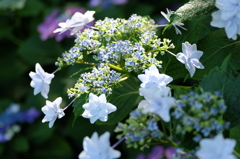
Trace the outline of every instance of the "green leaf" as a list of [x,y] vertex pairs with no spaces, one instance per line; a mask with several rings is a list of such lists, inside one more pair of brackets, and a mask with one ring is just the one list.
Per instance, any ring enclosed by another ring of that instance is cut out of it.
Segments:
[[221,91],[223,95],[223,97],[227,106],[227,109],[224,115],[224,120],[229,121],[230,121],[231,125],[231,127],[233,127],[240,124],[240,120],[239,116],[240,110],[239,106],[240,104],[240,84],[239,86],[240,80],[240,75],[238,74],[236,75],[234,71],[230,69],[232,67],[228,67],[228,70],[222,70],[217,67],[211,71],[209,75],[205,76],[203,80],[199,85],[203,87],[204,91],[208,91],[212,92],[217,91]]
[[[182,52],[182,43],[186,42],[187,41],[192,44],[197,42],[211,32],[206,28],[206,26],[201,23],[201,21],[197,21],[199,22],[186,22],[184,26],[189,30],[186,31],[182,30],[182,35],[177,35],[173,27],[166,31],[163,38],[167,38],[172,40],[172,42],[175,46],[175,48],[169,51],[173,52],[175,54]],[[174,78],[174,79],[183,78],[186,76],[189,76],[189,72],[186,70],[185,65],[181,63],[172,55],[166,52],[163,56],[158,56],[159,60],[163,61],[161,72],[166,74]]]
[[122,87],[121,87],[114,89],[112,96],[111,94],[111,98],[108,102],[116,106],[117,108],[118,109],[114,112],[108,115],[108,121],[106,122],[97,121],[97,124],[115,124],[124,119],[138,104],[142,99],[143,97],[140,96],[138,90],[140,86],[140,81],[134,77],[130,77],[130,78],[122,82]]
[[46,40],[47,41],[42,41],[38,38],[40,37],[30,37],[29,39],[24,42],[20,48],[19,47],[18,53],[21,57],[31,64],[39,63],[43,64],[47,64],[55,62],[57,58],[63,51],[62,47],[56,42],[52,39]]
[[61,159],[72,158],[73,156],[72,148],[71,147],[68,143],[64,138],[59,136],[60,135],[55,134],[54,136],[47,141],[43,145],[39,145],[38,148],[34,149],[33,153],[32,151],[31,153],[31,157],[35,159],[51,159],[56,158]]
[[240,132],[240,125],[237,126],[230,129],[230,138],[235,139],[237,143],[235,147],[235,151],[238,152],[240,152],[240,134],[239,136]]
[[207,36],[201,40],[198,44],[198,50],[200,50],[204,52],[203,56],[200,59],[201,63],[203,64],[205,68],[197,70],[194,76],[194,78],[200,80],[202,79],[204,75],[208,74],[211,70],[213,68],[217,66],[221,66],[225,58],[230,54],[232,54],[231,63],[232,66],[237,69],[240,69],[240,51],[239,53],[240,47],[240,41],[237,41],[231,40],[227,38],[224,30],[222,29],[218,29]]
[[85,110],[81,107],[86,103],[88,103],[88,98],[87,100],[88,94],[84,94],[82,95],[73,102],[75,103],[71,106],[73,106],[74,120],[72,125],[73,125],[77,118],[78,117],[82,115],[84,111]]
[[0,0],[0,9],[13,9],[11,10],[19,9],[23,9],[24,5],[25,7],[26,0]]
[[13,147],[15,151],[20,152],[24,152],[28,151],[29,147],[28,141],[27,141],[25,137],[21,136],[17,136],[17,137],[13,139],[11,146]]
[[189,21],[195,20],[193,21],[198,20],[204,18],[212,13],[215,7],[215,0],[191,0],[191,1],[185,4],[181,7],[175,12],[171,15],[170,19],[171,19],[170,23],[183,22],[187,20],[191,20]]
[[22,16],[34,16],[40,13],[45,7],[43,2],[39,0],[28,0],[26,3],[26,4],[23,10],[20,10],[18,14]]

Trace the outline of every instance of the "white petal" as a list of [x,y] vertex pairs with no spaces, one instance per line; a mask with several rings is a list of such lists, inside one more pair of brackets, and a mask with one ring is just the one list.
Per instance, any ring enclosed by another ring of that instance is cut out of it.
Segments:
[[238,27],[234,20],[230,20],[228,21],[227,22],[227,23],[225,27],[225,30],[228,38],[234,38],[232,37],[236,36]]
[[104,103],[108,102],[106,101],[106,97],[105,94],[101,94],[99,97],[99,102]]
[[113,112],[117,110],[117,107],[110,103],[105,104],[107,105],[107,108],[108,114]]
[[184,64],[186,63],[187,59],[187,57],[182,53],[178,53],[176,56],[177,60]]
[[204,67],[201,62],[197,59],[191,59],[191,63],[194,64],[192,65],[199,69],[204,69]]
[[57,116],[55,116],[49,123],[49,128],[53,128],[52,127],[54,123],[57,118]]

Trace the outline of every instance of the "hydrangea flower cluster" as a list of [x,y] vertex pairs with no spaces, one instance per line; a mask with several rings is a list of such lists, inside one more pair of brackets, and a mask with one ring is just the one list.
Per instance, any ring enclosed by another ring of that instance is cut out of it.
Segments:
[[160,119],[157,115],[152,115],[151,117],[149,113],[143,113],[142,109],[136,109],[136,110],[131,111],[129,119],[126,120],[126,123],[118,123],[118,125],[115,130],[115,132],[123,132],[116,137],[120,138],[126,135],[126,143],[128,147],[132,147],[136,148],[140,147],[140,149],[149,148],[150,143],[154,140],[161,140],[164,135],[162,131],[159,128],[157,123]]
[[240,35],[240,11],[239,9],[240,5],[240,1],[238,0],[227,0],[229,1],[223,0],[216,0],[215,6],[219,9],[219,10],[212,13],[212,17],[213,19],[210,25],[219,28],[224,28],[228,38],[231,39],[235,40],[237,39],[237,35]]
[[111,94],[113,89],[112,88],[116,86],[120,80],[120,73],[117,73],[116,71],[109,69],[111,68],[107,65],[101,64],[96,69],[95,66],[89,74],[89,72],[81,74],[80,77],[74,87],[75,88],[70,88],[68,91],[68,95],[70,98],[73,97],[78,97],[83,94],[86,93],[91,92],[95,94],[101,95],[102,94]]
[[27,110],[23,111],[20,110],[20,105],[16,104],[11,104],[0,116],[0,143],[3,143],[8,141],[11,140],[15,133],[19,132],[21,128],[22,127],[18,124],[25,123],[30,123],[34,122],[34,120],[40,116],[40,113],[33,107]]
[[192,91],[188,94],[180,96],[180,100],[177,101],[175,110],[171,114],[175,121],[176,125],[175,129],[175,133],[184,135],[187,132],[192,134],[194,142],[199,142],[203,138],[216,136],[216,133],[220,133],[229,128],[230,124],[229,122],[225,122],[222,118],[223,114],[227,108],[224,101],[219,93],[213,94],[209,92],[197,93]]
[[[161,61],[156,60],[157,54],[166,50],[174,47],[170,42],[170,40],[165,39],[162,41],[157,37],[155,32],[154,21],[149,18],[145,17],[138,16],[134,14],[128,20],[122,19],[116,19],[106,18],[103,20],[98,20],[94,26],[97,30],[90,29],[86,29],[83,33],[78,35],[75,46],[68,52],[63,53],[62,58],[59,58],[56,64],[60,69],[64,66],[68,65],[72,65],[75,63],[83,63],[83,57],[89,54],[93,54],[93,58],[100,63],[104,63],[113,64],[128,72],[134,71],[143,70],[147,68],[153,64],[161,68]],[[137,38],[139,41],[135,42]]]

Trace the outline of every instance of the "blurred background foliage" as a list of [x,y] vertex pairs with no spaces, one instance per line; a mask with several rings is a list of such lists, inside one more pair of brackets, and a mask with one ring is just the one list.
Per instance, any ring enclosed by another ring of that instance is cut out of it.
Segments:
[[[40,35],[37,29],[49,14],[56,9],[63,12],[69,6],[73,6],[96,11],[94,16],[96,20],[107,17],[114,18],[128,18],[131,14],[148,15],[158,23],[164,22],[163,16],[160,14],[160,10],[166,12],[166,7],[174,11],[186,1],[168,0],[163,1],[159,0],[150,0],[146,1],[140,0],[128,0],[126,3],[118,5],[106,5],[90,6],[90,0],[49,0],[45,1],[39,0],[0,0],[0,89],[0,113],[4,111],[11,103],[19,103],[22,111],[34,106],[37,110],[41,111],[41,107],[45,105],[45,99],[40,95],[33,96],[33,88],[30,87],[30,82],[29,71],[35,71],[35,64],[40,63],[44,70],[49,73],[53,72],[56,68],[54,64],[57,58],[65,51],[70,49],[74,44],[74,38],[65,38],[59,42],[53,37],[46,40],[41,40]],[[56,121],[52,129],[48,128],[48,123],[42,123],[43,114],[41,113],[40,117],[31,124],[21,124],[21,128],[20,132],[16,133],[11,140],[0,144],[0,159],[36,159],[41,158],[48,159],[52,158],[65,159],[77,158],[82,149],[82,141],[85,136],[91,136],[94,131],[97,131],[100,135],[106,131],[112,132],[111,139],[111,145],[116,142],[114,131],[115,125],[91,125],[89,120],[79,117],[72,126],[74,116],[72,112],[72,107],[65,111],[66,117]],[[52,101],[60,95],[63,99],[61,106],[66,106],[71,100],[67,98],[66,89],[73,86],[78,76],[69,77],[82,66],[74,65],[76,66],[66,68],[58,72],[52,82],[50,89],[48,100]],[[139,150],[127,149],[125,144],[121,143],[116,149],[120,150],[124,159],[134,159],[140,152]],[[151,150],[146,150],[146,153]]]

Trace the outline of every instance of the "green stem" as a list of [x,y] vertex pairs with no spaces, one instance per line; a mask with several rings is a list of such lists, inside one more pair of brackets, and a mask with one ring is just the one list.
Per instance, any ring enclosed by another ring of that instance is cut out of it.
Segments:
[[119,71],[123,71],[126,72],[124,69],[112,64],[108,64],[109,67]]
[[240,158],[240,154],[234,150],[233,154],[234,153],[238,158]]
[[121,79],[118,81],[121,82],[129,78],[131,76],[129,74],[125,74],[120,77]]
[[162,120],[161,119],[161,123],[165,137],[167,137],[167,134],[166,129]]
[[76,61],[76,63],[80,64],[84,64],[96,66],[96,64],[94,63],[86,62],[82,60],[83,61]]

